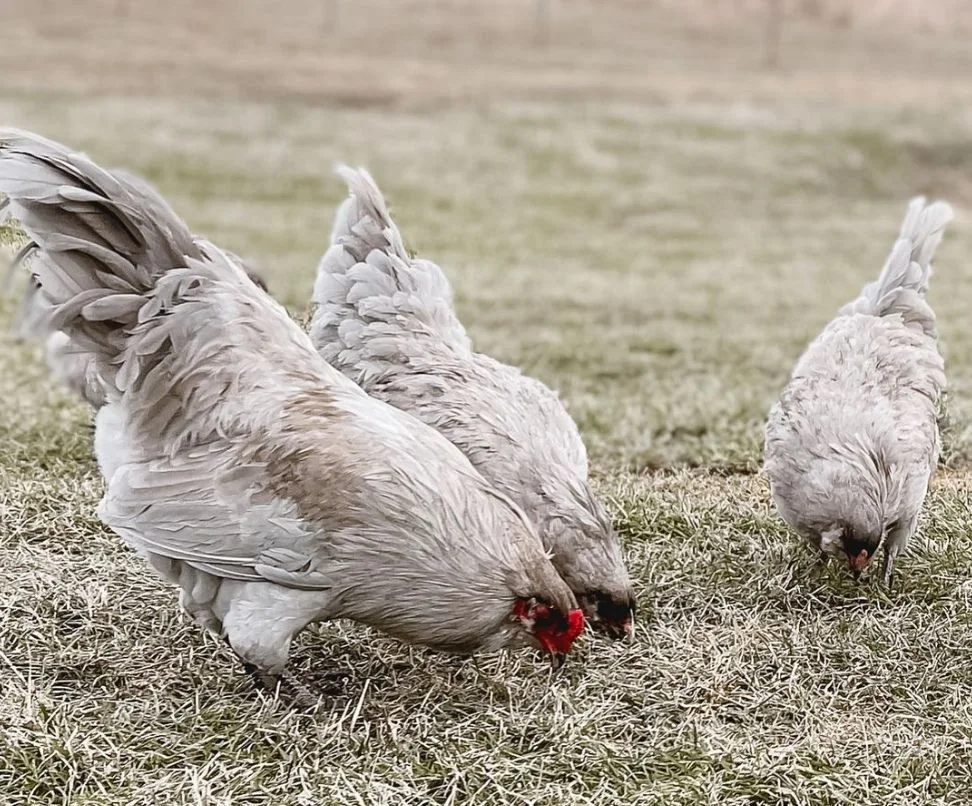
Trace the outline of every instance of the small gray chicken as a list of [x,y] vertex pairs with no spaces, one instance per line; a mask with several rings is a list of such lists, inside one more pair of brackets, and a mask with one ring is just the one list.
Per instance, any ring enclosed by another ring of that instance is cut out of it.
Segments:
[[431,427],[368,395],[325,362],[283,308],[248,279],[241,266],[212,244],[195,239],[178,216],[144,196],[144,188],[102,170],[83,155],[30,133],[0,129],[0,189],[37,248],[31,266],[52,315],[51,324],[92,357],[107,397],[96,418],[95,449],[107,485],[99,517],[166,579],[182,588],[182,606],[202,625],[225,636],[234,651],[264,680],[283,673],[293,637],[312,622],[343,617],[369,624],[400,639],[459,654],[532,644],[561,659],[585,625],[574,596],[551,564],[535,531],[520,509],[489,485],[456,448]]
[[819,547],[824,558],[843,553],[857,576],[884,544],[883,581],[890,585],[893,564],[913,534],[941,448],[936,412],[946,381],[943,360],[938,350],[934,313],[925,299],[933,255],[953,214],[949,205],[940,201],[927,206],[923,197],[910,202],[899,236],[877,281],[866,286],[859,297],[845,306],[803,354],[778,402],[771,410],[765,433],[765,469],[776,506],[789,526]]
[[310,329],[311,337],[322,356],[371,395],[413,415],[448,438],[494,486],[520,505],[536,526],[558,572],[572,589],[593,626],[618,639],[632,630],[635,600],[617,535],[604,508],[589,488],[586,450],[576,426],[553,391],[518,370],[474,351],[453,309],[450,284],[437,264],[410,257],[378,187],[366,170],[338,169],[351,191],[336,216],[331,246],[320,262],[314,293],[315,310]]
[[[36,278],[31,276],[20,304],[15,328],[19,337],[25,340],[42,344],[45,358],[52,375],[61,387],[84,400],[95,409],[101,408],[106,399],[102,381],[98,374],[94,356],[73,344],[64,331],[52,332],[50,325],[51,306],[40,293]],[[120,169],[111,169],[111,174],[141,192],[144,205],[153,205],[161,214],[174,216],[171,208],[156,188],[145,179]],[[251,280],[262,290],[269,293],[264,278],[236,254],[223,249],[224,254],[243,268]],[[13,272],[36,247],[31,242],[12,259],[7,282],[8,289],[12,282]],[[3,219],[9,200],[0,200],[0,220]],[[205,244],[205,239],[196,237],[197,244]]]

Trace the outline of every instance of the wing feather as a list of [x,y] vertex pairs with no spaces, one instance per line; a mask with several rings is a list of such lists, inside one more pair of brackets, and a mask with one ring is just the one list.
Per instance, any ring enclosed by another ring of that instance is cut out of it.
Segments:
[[326,578],[315,569],[313,541],[319,541],[321,528],[298,517],[296,504],[271,493],[265,465],[258,463],[237,464],[234,447],[220,440],[174,456],[123,465],[112,477],[99,511],[103,521],[138,552],[157,554],[225,578],[249,581],[271,581],[285,586],[312,589],[331,587]]

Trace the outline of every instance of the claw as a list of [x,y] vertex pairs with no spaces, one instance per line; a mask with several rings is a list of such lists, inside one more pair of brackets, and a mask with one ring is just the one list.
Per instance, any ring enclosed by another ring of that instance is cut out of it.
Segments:
[[282,692],[284,701],[289,699],[292,705],[301,711],[311,711],[318,705],[319,698],[314,695],[310,689],[290,672],[286,671],[279,675],[264,672],[252,664],[244,662],[243,666],[245,671],[253,678],[256,688],[265,692],[271,696],[279,696]]
[[307,711],[312,710],[317,707],[320,698],[313,693],[310,688],[288,671],[284,671],[280,676],[281,681],[290,689],[293,696],[294,705],[300,710]]
[[257,689],[264,691],[271,695],[275,694],[281,682],[281,677],[263,672],[253,664],[247,662],[243,662],[244,671],[251,676]]
[[[299,711],[311,711],[318,705],[319,699],[308,687],[290,672],[285,670],[279,675],[263,671],[253,664],[244,660],[234,650],[234,654],[240,661],[245,671],[253,680],[256,688],[273,697],[283,693]],[[223,641],[232,651],[232,646],[227,637],[223,635]]]

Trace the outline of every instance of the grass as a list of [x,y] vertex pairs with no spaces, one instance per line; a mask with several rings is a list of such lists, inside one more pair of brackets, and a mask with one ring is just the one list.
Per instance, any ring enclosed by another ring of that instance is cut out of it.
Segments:
[[[971,250],[972,150],[967,46],[916,35],[892,47],[871,32],[795,31],[783,74],[759,73],[749,31],[620,25],[610,5],[597,20],[572,3],[549,51],[524,47],[502,14],[463,28],[409,0],[416,15],[347,16],[330,48],[286,14],[257,30],[253,11],[207,30],[189,7],[162,19],[147,5],[116,19],[107,5],[77,4],[61,18],[40,18],[29,3],[13,10],[1,59],[0,120],[44,132],[153,179],[194,228],[265,268],[273,291],[301,316],[342,188],[329,171],[336,160],[367,164],[384,188],[411,247],[443,264],[454,284],[459,311],[481,349],[519,365],[561,390],[588,441],[597,486],[611,507],[641,597],[637,640],[627,647],[587,638],[559,676],[530,654],[457,660],[406,647],[351,624],[324,625],[303,635],[293,663],[296,671],[331,692],[316,714],[302,715],[255,693],[232,657],[179,614],[175,594],[96,521],[101,482],[90,452],[90,413],[54,389],[35,350],[3,335],[0,377],[0,800],[5,804],[581,804],[950,804],[967,802],[972,760],[972,550],[968,544],[972,406]],[[777,518],[759,470],[762,420],[806,342],[880,269],[911,194],[944,195],[960,210],[942,247],[932,288],[951,380],[944,466],[931,491],[921,529],[892,593],[822,567]],[[68,62],[63,51],[72,36],[85,37]],[[164,42],[177,43],[184,59],[174,66]],[[70,14],[90,15],[82,35]]]

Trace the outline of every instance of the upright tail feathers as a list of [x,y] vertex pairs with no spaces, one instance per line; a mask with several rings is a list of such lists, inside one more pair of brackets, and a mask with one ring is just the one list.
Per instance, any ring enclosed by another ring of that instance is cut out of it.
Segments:
[[936,334],[935,315],[925,298],[932,269],[932,259],[948,224],[953,218],[952,207],[942,201],[926,204],[925,197],[916,197],[910,202],[897,239],[878,279],[864,287],[859,297],[841,309],[840,315],[864,314],[880,317],[899,314],[907,325],[921,330],[933,338]]
[[31,267],[43,297],[36,304],[53,306],[48,326],[52,332],[68,326],[70,338],[82,349],[98,357],[98,368],[111,378],[117,369],[115,362],[125,345],[125,330],[137,324],[139,312],[158,276],[169,269],[186,265],[187,259],[202,257],[187,227],[167,209],[158,209],[153,200],[94,164],[86,157],[36,135],[16,130],[0,130],[0,192],[7,196],[11,213],[18,218],[35,246]]
[[70,350],[102,384],[109,400],[131,389],[141,392],[138,407],[159,431],[183,417],[190,399],[198,412],[222,402],[246,372],[273,374],[273,359],[260,360],[268,343],[292,344],[300,354],[292,361],[297,367],[316,357],[302,332],[272,300],[249,282],[242,267],[208,242],[197,239],[158,194],[103,169],[84,156],[38,136],[16,130],[0,129],[0,192],[34,244],[31,266],[43,307],[49,307],[48,334],[64,331]]
[[[157,188],[142,177],[122,169],[113,168],[109,171],[117,179],[125,183],[132,189],[137,190],[142,199],[151,199],[154,206],[160,210],[164,210],[169,217],[178,220],[178,216],[172,209]],[[269,293],[268,286],[263,276],[251,265],[237,254],[223,248],[222,253],[242,268],[253,283],[262,290]],[[207,239],[194,235],[195,240],[202,245]]]
[[[12,286],[12,273],[30,255],[32,271],[16,324],[19,337],[44,344],[48,366],[59,383],[97,408],[107,402],[101,371],[113,378],[116,354],[124,340],[123,330],[136,322],[140,297],[153,287],[158,275],[205,255],[208,243],[193,235],[156,189],[145,180],[121,170],[104,170],[83,156],[31,133],[0,129],[0,191],[8,197],[0,202],[0,219],[7,212],[17,217],[32,239],[12,260],[7,288]],[[262,278],[231,252],[224,255],[243,269],[254,283],[266,291]],[[60,331],[61,326],[70,329],[71,335]],[[68,302],[74,307],[58,308]]]
[[320,261],[314,289],[315,312],[311,328],[311,337],[320,353],[330,362],[350,374],[355,374],[371,361],[395,360],[394,353],[409,342],[433,340],[440,345],[465,352],[470,350],[468,336],[453,312],[451,287],[440,268],[430,261],[412,259],[405,247],[401,234],[391,218],[383,195],[368,172],[340,166],[337,173],[348,183],[350,195],[337,212],[331,238],[331,246]]

